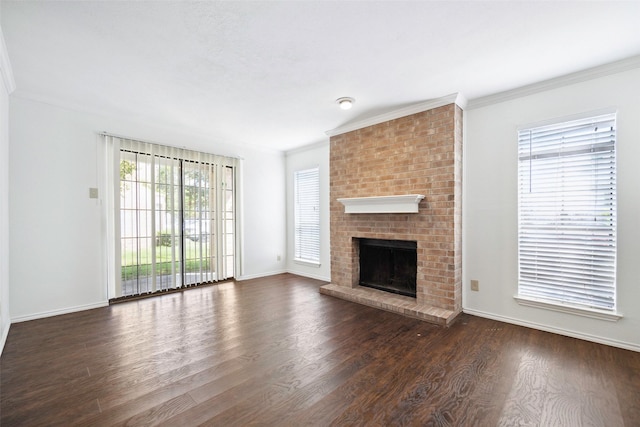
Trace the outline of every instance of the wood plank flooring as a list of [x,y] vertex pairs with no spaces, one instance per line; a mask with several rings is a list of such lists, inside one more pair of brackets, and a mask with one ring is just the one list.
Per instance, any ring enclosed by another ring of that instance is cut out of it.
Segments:
[[285,274],[237,283],[230,282],[92,310],[12,325],[0,363],[0,426],[111,426],[115,425],[218,426],[353,426],[640,426],[640,353],[610,347],[466,315],[447,328],[319,294],[320,281]]

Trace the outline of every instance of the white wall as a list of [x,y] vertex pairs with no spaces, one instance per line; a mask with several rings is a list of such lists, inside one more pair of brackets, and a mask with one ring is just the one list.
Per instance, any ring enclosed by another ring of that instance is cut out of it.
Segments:
[[285,184],[285,158],[283,153],[243,151],[242,155],[244,159],[242,167],[243,175],[244,256],[243,272],[240,279],[247,279],[285,272],[284,255],[286,251],[286,216],[285,205],[286,201]]
[[242,164],[244,241],[244,267],[239,278],[256,277],[284,270],[282,263],[276,262],[276,253],[284,253],[286,246],[284,155],[278,152],[259,151],[248,147],[235,147],[209,141],[205,138],[131,120],[86,113],[12,96],[10,106],[9,194],[11,225],[10,248],[11,318],[18,321],[104,305],[107,301],[104,250],[101,234],[101,200],[89,199],[89,187],[98,187],[101,198],[105,193],[98,171],[100,160],[96,133],[103,131],[134,138],[220,154],[245,158]]
[[[470,313],[632,349],[640,350],[640,175],[639,171],[640,147],[640,69],[635,69],[475,109],[465,111],[464,191],[463,202],[463,311]],[[617,310],[625,316],[616,323],[518,305],[513,297],[517,292],[517,126],[601,109],[607,107],[618,107],[618,146],[618,219]],[[471,292],[468,286],[471,279],[479,280],[480,292]]]
[[[291,273],[327,281],[331,281],[330,258],[329,183],[329,156],[330,148],[328,140],[326,143],[316,144],[301,149],[288,152],[286,157],[287,219],[287,246],[286,269]],[[312,168],[319,166],[320,186],[320,227],[321,231],[320,250],[320,267],[302,264],[294,261],[294,193],[293,176],[295,171]]]
[[0,354],[1,354],[10,328],[9,283],[9,94],[13,85],[10,68],[4,47],[3,35],[0,28],[0,58],[2,62],[0,66],[2,74],[0,78]]

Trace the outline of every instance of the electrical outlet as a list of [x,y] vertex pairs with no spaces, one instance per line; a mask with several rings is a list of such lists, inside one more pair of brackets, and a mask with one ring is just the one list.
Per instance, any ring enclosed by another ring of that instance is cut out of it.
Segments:
[[277,255],[277,261],[281,261],[281,255]]
[[89,198],[93,199],[97,199],[98,197],[98,188],[89,188]]
[[479,281],[477,280],[471,280],[470,283],[470,289],[473,291],[479,291]]

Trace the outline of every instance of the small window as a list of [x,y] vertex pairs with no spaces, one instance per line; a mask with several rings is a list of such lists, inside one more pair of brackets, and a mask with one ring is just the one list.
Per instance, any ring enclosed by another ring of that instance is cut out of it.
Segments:
[[319,264],[320,258],[320,230],[319,207],[319,169],[317,168],[302,170],[294,172],[294,225],[295,229],[294,236],[294,253],[295,260],[315,264]]
[[606,114],[593,117],[520,130],[518,146],[519,198],[519,225],[518,240],[519,274],[518,297],[579,308],[615,311],[616,254],[616,114]]

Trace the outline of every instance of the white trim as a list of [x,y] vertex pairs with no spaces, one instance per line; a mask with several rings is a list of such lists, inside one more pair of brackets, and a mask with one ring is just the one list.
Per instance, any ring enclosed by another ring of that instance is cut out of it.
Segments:
[[9,323],[3,332],[2,337],[0,337],[0,355],[1,357],[6,342],[11,324],[12,323]]
[[287,271],[283,269],[284,270],[279,270],[275,271],[262,273],[247,275],[243,275],[239,277],[233,278],[234,280],[239,282],[249,280],[262,278],[287,273]]
[[608,321],[615,322],[621,319],[623,315],[619,313],[605,311],[601,310],[584,308],[546,301],[533,298],[515,295],[514,298],[518,304],[524,306],[549,310],[564,313]]
[[327,147],[331,144],[330,143],[329,139],[325,140],[314,143],[309,144],[296,148],[285,151],[285,155],[286,157],[311,150],[319,148]]
[[532,123],[525,124],[517,126],[517,131],[527,130],[527,129],[546,126],[553,125],[576,120],[580,120],[588,118],[611,114],[617,114],[618,108],[616,107],[607,107],[601,109],[583,112],[570,115],[558,118],[552,118]]
[[468,102],[467,109],[474,109],[483,107],[550,90],[581,82],[598,78],[638,68],[640,68],[640,55],[632,57],[568,74],[539,82],[519,87],[509,90],[473,99]]
[[632,343],[601,337],[589,334],[581,333],[560,328],[552,327],[533,322],[525,321],[505,316],[498,315],[481,311],[466,308],[462,311],[467,314],[525,327],[579,339],[629,350],[633,351],[640,352],[640,345]]
[[258,279],[277,275],[284,274],[290,274],[319,280],[324,281],[328,283],[331,282],[330,277],[326,277],[318,275],[311,274],[304,272],[296,271],[288,269],[289,270],[285,270],[279,271],[260,274],[248,275],[233,279],[238,282],[249,280]]
[[6,89],[9,95],[16,89],[16,86],[8,53],[3,34],[0,27],[0,71]]
[[429,110],[454,103],[464,110],[467,105],[466,98],[460,93],[455,93],[439,98],[433,99],[396,110],[347,124],[325,132],[329,137],[334,136],[360,129],[392,120]]
[[12,323],[16,323],[33,320],[71,313],[110,306],[107,300],[103,302],[84,305],[66,308],[31,314],[32,315],[19,316],[12,319]]
[[293,262],[296,264],[298,264],[313,267],[318,268],[321,266],[320,262],[312,261],[301,259],[294,258]]
[[293,275],[305,277],[322,281],[329,283],[331,282],[331,278],[329,277],[322,276],[320,275],[312,274],[305,272],[290,270],[290,269],[286,272]]
[[407,195],[378,196],[370,197],[344,198],[336,199],[345,206],[345,213],[353,214],[360,213],[419,213],[419,202],[426,197],[424,195],[416,194],[411,194]]

